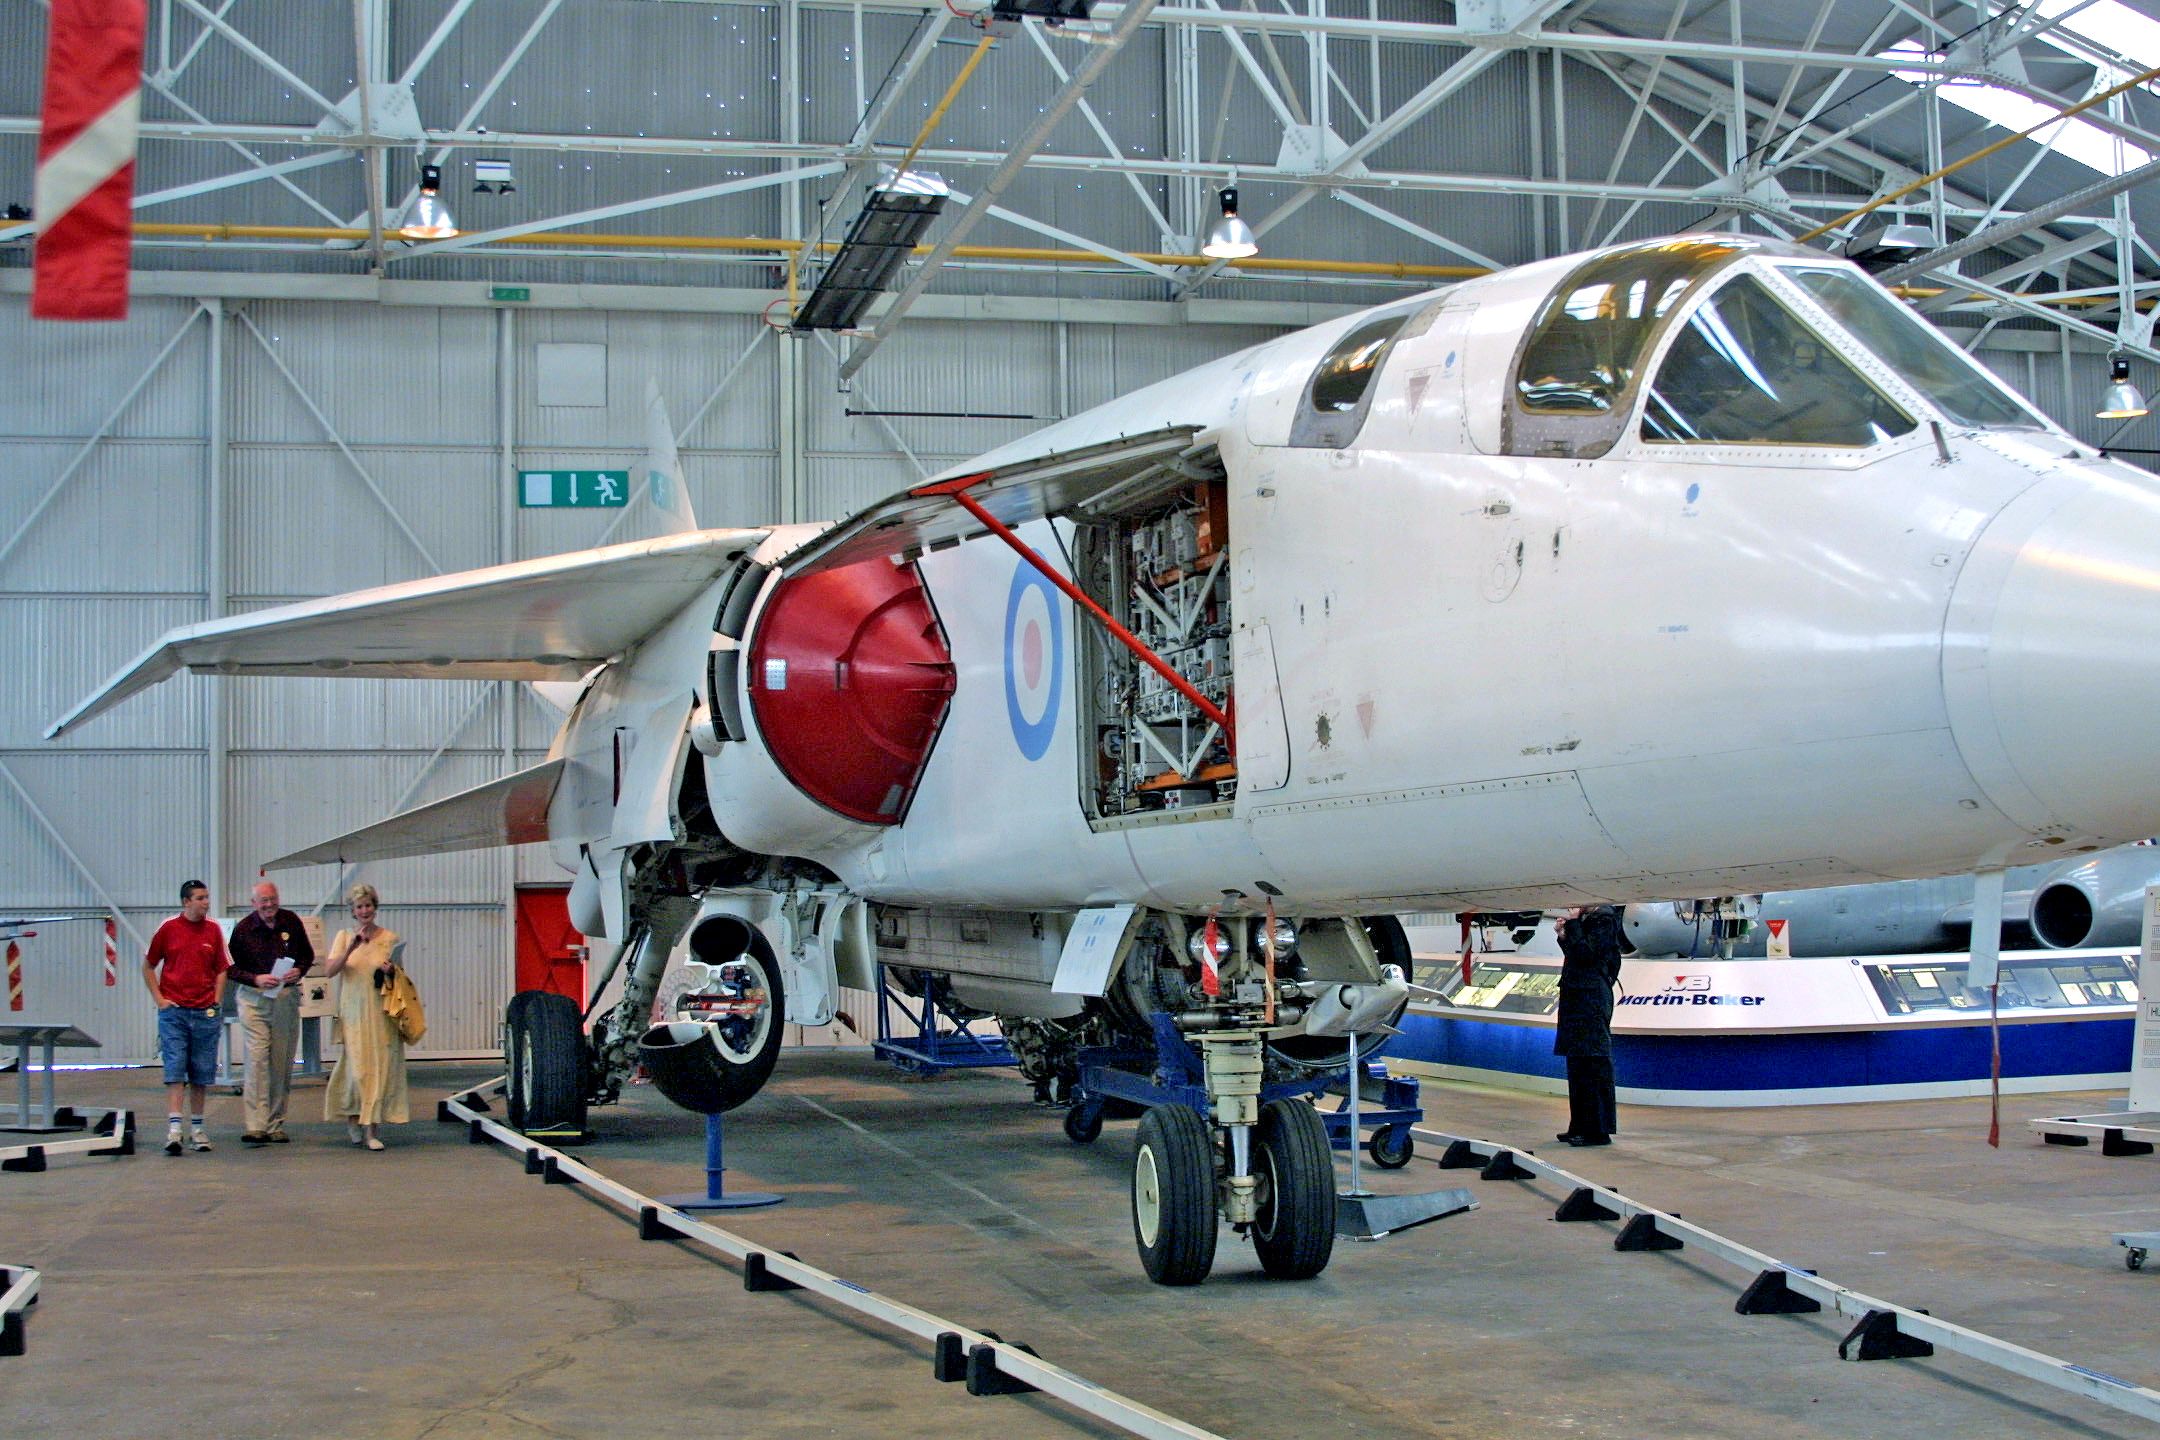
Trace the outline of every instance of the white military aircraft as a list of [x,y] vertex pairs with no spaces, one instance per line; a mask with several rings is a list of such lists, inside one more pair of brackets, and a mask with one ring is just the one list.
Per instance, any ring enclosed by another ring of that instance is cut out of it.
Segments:
[[[578,681],[575,703],[545,764],[273,863],[352,861],[545,838],[572,871],[575,922],[622,945],[623,997],[584,1034],[568,999],[520,995],[510,1008],[512,1116],[529,1127],[578,1122],[643,1060],[672,1098],[709,1113],[746,1100],[771,1073],[781,1020],[827,1022],[841,983],[867,984],[874,925],[905,966],[949,976],[961,999],[1002,1016],[1039,1080],[1104,1041],[1198,1052],[1207,1105],[1150,1109],[1134,1154],[1134,1230],[1148,1273],[1167,1284],[1205,1277],[1222,1219],[1250,1238],[1270,1275],[1315,1275],[1332,1250],[1333,1168],[1316,1111],[1260,1090],[1341,1060],[1344,1035],[1384,1033],[1405,999],[1394,910],[1536,908],[1959,873],[2115,845],[2160,831],[2160,508],[2157,482],[2074,441],[1848,263],[1772,242],[1704,234],[1540,262],[1317,325],[1072,417],[835,525],[696,530],[663,422],[648,480],[676,535],[390,586],[174,630],[53,727],[55,735],[175,672]],[[650,1026],[667,953],[685,935],[710,980]]]

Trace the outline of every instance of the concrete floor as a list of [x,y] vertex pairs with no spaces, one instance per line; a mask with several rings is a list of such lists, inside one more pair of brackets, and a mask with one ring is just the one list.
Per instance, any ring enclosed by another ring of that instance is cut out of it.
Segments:
[[[1245,1245],[1226,1234],[1209,1284],[1175,1292],[1147,1284],[1133,1252],[1124,1194],[1132,1124],[1111,1123],[1098,1145],[1074,1148],[1006,1074],[905,1080],[857,1052],[789,1054],[773,1087],[729,1121],[730,1184],[787,1192],[788,1204],[726,1222],[869,1287],[1018,1341],[1095,1380],[1228,1437],[1320,1436],[2126,1436],[2151,1432],[2129,1417],[1953,1357],[1856,1365],[1834,1357],[1843,1326],[1819,1317],[1739,1318],[1731,1308],[1742,1278],[1711,1261],[1613,1251],[1610,1226],[1552,1224],[1556,1190],[1414,1165],[1379,1188],[1474,1187],[1483,1208],[1369,1245],[1341,1245],[1327,1274],[1304,1285],[1266,1282]],[[0,1260],[45,1272],[25,1358],[0,1360],[0,1433],[13,1437],[512,1437],[630,1435],[1067,1437],[1107,1433],[1040,1397],[979,1399],[932,1381],[926,1349],[798,1296],[745,1294],[736,1271],[674,1244],[642,1244],[616,1213],[573,1188],[542,1187],[500,1149],[468,1147],[461,1129],[425,1121],[393,1132],[387,1154],[353,1151],[337,1128],[301,1123],[295,1145],[253,1152],[237,1144],[238,1100],[216,1098],[213,1155],[58,1161],[43,1175],[0,1174]],[[1999,1153],[1984,1146],[1985,1103],[1963,1101],[1751,1111],[1622,1109],[1623,1140],[1602,1153],[1552,1147],[1560,1101],[1435,1084],[1426,1093],[1434,1125],[1569,1156],[1577,1171],[1847,1284],[2145,1384],[2160,1384],[2160,1272],[2127,1272],[2111,1232],[2160,1226],[2160,1160],[2045,1147],[2016,1124]],[[648,1193],[699,1188],[701,1137],[695,1121],[644,1090],[606,1112],[585,1159]],[[148,1071],[63,1076],[64,1102],[133,1105],[161,1139],[162,1090]],[[415,1111],[486,1072],[469,1067],[415,1066]],[[2011,1100],[2010,1117],[2099,1107],[2099,1097]],[[319,1088],[301,1089],[295,1115],[319,1114]]]

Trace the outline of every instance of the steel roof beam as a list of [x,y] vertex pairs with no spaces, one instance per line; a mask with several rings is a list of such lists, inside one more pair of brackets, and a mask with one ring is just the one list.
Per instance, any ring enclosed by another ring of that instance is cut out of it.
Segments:
[[873,329],[857,343],[839,369],[843,381],[855,375],[903,319],[908,308],[927,288],[930,279],[1007,187],[1122,48],[1153,7],[1155,0],[1133,0],[1102,42],[1086,58],[1065,87],[1044,104],[1041,113],[925,259]]

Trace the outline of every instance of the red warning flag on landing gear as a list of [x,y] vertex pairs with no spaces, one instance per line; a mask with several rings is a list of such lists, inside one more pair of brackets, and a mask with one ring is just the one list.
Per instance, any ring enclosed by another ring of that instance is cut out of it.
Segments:
[[146,15],[144,0],[51,0],[44,94],[32,213],[37,230],[31,314],[44,319],[124,319],[127,313],[132,194],[140,102],[140,74]]
[[1203,931],[1200,962],[1201,968],[1201,986],[1203,993],[1210,997],[1218,997],[1221,992],[1217,955],[1217,950],[1221,943],[1217,916],[1219,908],[1210,910]]

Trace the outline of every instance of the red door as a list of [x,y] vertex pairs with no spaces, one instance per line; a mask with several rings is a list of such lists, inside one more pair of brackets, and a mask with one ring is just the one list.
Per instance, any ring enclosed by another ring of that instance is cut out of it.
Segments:
[[570,996],[582,1010],[585,1000],[584,937],[571,926],[567,910],[568,886],[520,886],[516,888],[516,989],[549,991]]

